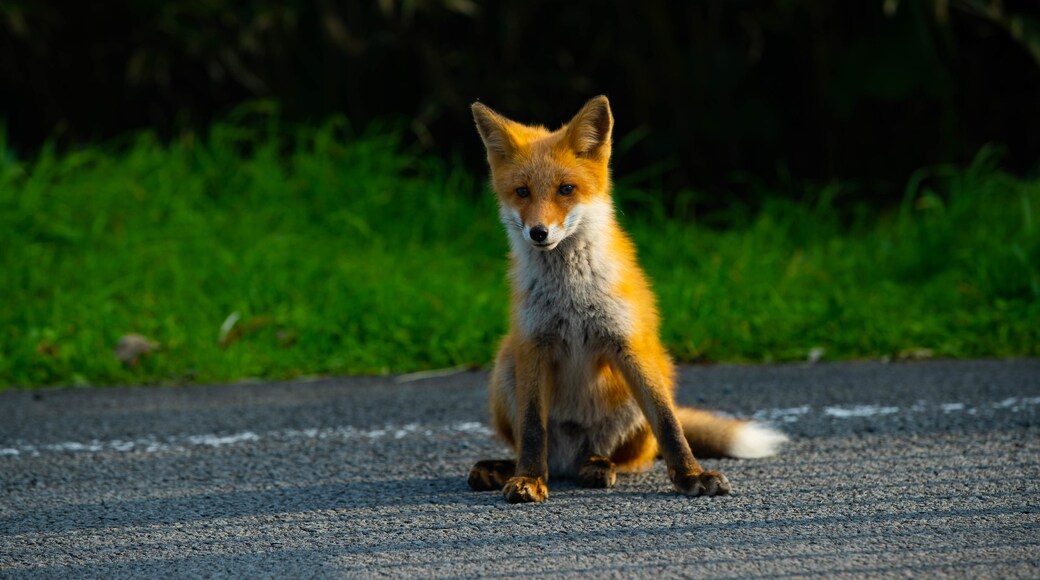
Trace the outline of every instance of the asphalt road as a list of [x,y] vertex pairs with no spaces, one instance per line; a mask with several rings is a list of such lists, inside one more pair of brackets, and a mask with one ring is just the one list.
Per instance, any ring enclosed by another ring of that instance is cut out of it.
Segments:
[[684,498],[671,493],[662,464],[648,474],[621,477],[613,490],[585,490],[565,481],[550,481],[551,497],[544,505],[507,505],[499,493],[471,493],[464,478],[475,459],[505,457],[505,449],[489,437],[485,423],[484,372],[399,383],[390,377],[211,386],[0,393],[0,577],[483,576],[527,574],[622,576],[773,577],[810,575],[871,576],[1040,577],[1040,361],[889,363],[682,368],[680,401],[773,422],[794,439],[778,458],[703,462],[728,474],[735,495],[716,498]]

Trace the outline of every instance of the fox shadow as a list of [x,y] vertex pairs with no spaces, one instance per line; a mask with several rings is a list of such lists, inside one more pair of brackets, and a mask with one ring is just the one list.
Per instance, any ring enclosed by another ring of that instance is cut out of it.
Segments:
[[411,478],[350,481],[301,486],[292,486],[145,499],[107,500],[65,505],[56,508],[32,511],[0,519],[0,537],[36,533],[55,533],[82,530],[180,524],[216,518],[233,518],[307,512],[320,510],[369,509],[392,506],[427,505],[438,503],[459,503],[463,494],[472,495],[462,475],[426,478]]

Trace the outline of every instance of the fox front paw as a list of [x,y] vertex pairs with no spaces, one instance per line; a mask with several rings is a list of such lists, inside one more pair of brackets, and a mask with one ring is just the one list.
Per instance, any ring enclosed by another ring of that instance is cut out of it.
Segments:
[[548,489],[544,480],[541,478],[519,476],[509,479],[503,489],[503,493],[506,500],[511,503],[517,503],[540,502],[545,501],[548,497]]
[[699,473],[679,475],[673,478],[676,489],[679,493],[690,496],[705,496],[728,495],[733,491],[727,478],[718,471],[704,471]]

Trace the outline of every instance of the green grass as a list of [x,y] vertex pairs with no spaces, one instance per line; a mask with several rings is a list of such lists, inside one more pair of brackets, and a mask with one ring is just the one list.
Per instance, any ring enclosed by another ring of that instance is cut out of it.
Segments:
[[[31,162],[20,162],[0,143],[0,386],[222,381],[253,377],[400,372],[460,365],[487,365],[507,324],[506,241],[483,176],[473,176],[445,161],[408,155],[390,129],[375,127],[357,135],[341,120],[310,129],[280,127],[273,116],[234,120],[214,126],[205,137],[188,135],[165,145],[147,133],[118,143],[57,154],[46,148]],[[679,360],[764,361],[804,359],[811,348],[823,347],[826,359],[896,356],[913,349],[931,349],[936,357],[1039,355],[1040,343],[1040,183],[1000,173],[985,152],[970,168],[935,168],[908,184],[903,206],[882,212],[859,206],[835,210],[845,190],[838,184],[810,191],[801,205],[772,198],[762,211],[722,228],[704,226],[691,219],[668,218],[654,194],[628,189],[619,192],[624,214],[661,301],[665,340]],[[113,357],[113,345],[126,333],[140,333],[161,343],[162,349],[129,368]],[[239,317],[226,344],[219,343],[221,327],[233,312]]]

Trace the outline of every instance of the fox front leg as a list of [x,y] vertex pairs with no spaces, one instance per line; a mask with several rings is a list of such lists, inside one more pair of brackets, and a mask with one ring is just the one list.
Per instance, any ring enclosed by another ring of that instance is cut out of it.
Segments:
[[692,496],[712,496],[729,494],[732,490],[727,478],[718,471],[705,471],[693,455],[676,414],[672,395],[674,387],[672,366],[667,354],[657,340],[643,341],[644,347],[639,351],[627,344],[620,348],[614,361],[627,383],[633,395],[647,418],[668,468],[668,474],[678,492]]
[[552,365],[546,349],[530,343],[520,343],[516,359],[516,385],[519,420],[517,427],[517,462],[514,476],[507,481],[503,489],[504,498],[511,503],[543,502],[548,498],[547,431],[548,409],[548,394],[552,386]]

